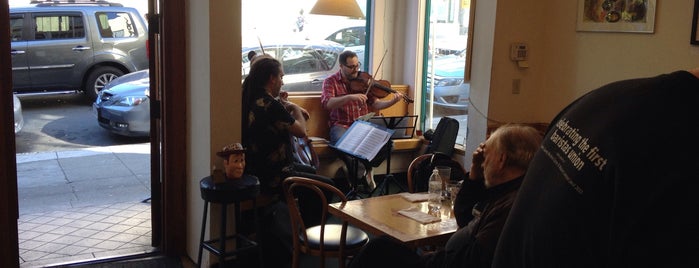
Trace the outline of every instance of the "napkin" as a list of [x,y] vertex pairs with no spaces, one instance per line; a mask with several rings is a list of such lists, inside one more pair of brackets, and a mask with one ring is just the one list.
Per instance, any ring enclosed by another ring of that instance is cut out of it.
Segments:
[[430,194],[428,193],[401,193],[401,196],[405,199],[411,202],[416,202],[427,201],[429,198]]
[[410,218],[419,222],[423,224],[431,223],[441,221],[441,219],[437,217],[431,215],[427,213],[421,211],[417,208],[411,208],[407,209],[399,210],[398,213],[402,215]]

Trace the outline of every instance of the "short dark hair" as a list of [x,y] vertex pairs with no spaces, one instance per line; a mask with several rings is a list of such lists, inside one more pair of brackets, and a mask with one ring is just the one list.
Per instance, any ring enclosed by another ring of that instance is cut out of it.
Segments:
[[347,61],[348,58],[357,57],[357,55],[355,52],[347,50],[347,51],[342,52],[339,56],[339,60],[340,64],[345,65],[346,65]]
[[248,52],[247,57],[249,61],[253,61],[252,60],[256,55],[257,53],[253,50],[252,50]]

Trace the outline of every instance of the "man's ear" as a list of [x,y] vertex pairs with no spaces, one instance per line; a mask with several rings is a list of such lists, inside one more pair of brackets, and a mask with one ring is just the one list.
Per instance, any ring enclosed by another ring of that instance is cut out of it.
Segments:
[[501,170],[505,168],[506,166],[507,158],[507,154],[503,153],[499,153],[498,156],[498,161],[497,165],[499,170]]

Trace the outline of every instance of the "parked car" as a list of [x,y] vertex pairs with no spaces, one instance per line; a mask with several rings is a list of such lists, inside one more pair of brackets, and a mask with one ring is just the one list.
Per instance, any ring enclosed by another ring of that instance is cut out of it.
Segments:
[[148,32],[143,16],[134,8],[125,7],[120,4],[104,2],[80,3],[68,3],[57,1],[51,1],[20,7],[10,7],[10,32],[13,78],[13,91],[19,93],[36,93],[72,91],[84,92],[89,99],[94,99],[102,88],[113,79],[126,73],[145,69],[149,66],[146,48]]
[[[309,92],[320,93],[322,90],[322,83],[325,78],[339,71],[340,67],[338,63],[339,54],[344,50],[344,47],[334,42],[321,40],[322,41],[313,41],[301,40],[299,41],[287,41],[280,43],[271,43],[263,45],[264,53],[272,56],[281,62],[284,73],[284,85],[282,89],[288,92]],[[255,51],[257,55],[261,55],[262,51],[259,45],[243,46],[242,52],[243,79],[249,71],[250,65],[247,55],[250,51]]]
[[[319,40],[321,39],[338,43],[344,46],[346,50],[355,51],[361,63],[365,61],[366,35],[366,20],[347,19],[349,20],[339,21],[327,24],[317,25],[309,30],[312,34],[306,37],[307,40]],[[336,25],[340,25],[339,29]]]
[[[118,135],[137,137],[148,136],[150,128],[149,72],[147,69],[128,74],[112,80],[98,95],[92,106],[100,126]],[[280,60],[285,73],[283,89],[289,92],[322,92],[322,81],[339,70],[338,56],[345,49],[337,43],[328,41],[316,42],[301,41],[278,44],[271,43],[263,46],[265,53]],[[248,72],[250,63],[247,57],[248,51],[255,51],[259,55],[261,51],[259,46],[249,46],[242,49],[243,69],[244,75]]]
[[325,39],[325,40],[337,42],[345,47],[345,50],[349,50],[356,53],[360,62],[365,61],[366,35],[366,22],[362,20],[363,21],[358,21],[356,26],[351,26],[340,29],[329,35]]
[[23,129],[24,121],[22,111],[22,107],[20,99],[13,92],[13,99],[14,119],[14,130],[15,134],[21,131],[22,127]]
[[149,72],[147,69],[141,71],[133,72],[117,78],[113,80],[101,91],[93,104],[93,110],[96,114],[99,125],[113,133],[124,136],[137,137],[149,137],[150,129]]
[[[467,110],[469,105],[470,83],[464,83],[465,58],[465,51],[458,54],[442,56],[434,59],[434,64],[428,64],[426,86],[426,96],[430,96],[431,92],[431,85],[434,81],[434,95],[433,99],[427,98],[428,103],[434,102],[435,106],[451,109],[462,110]],[[434,80],[430,72],[432,66],[434,66]]]

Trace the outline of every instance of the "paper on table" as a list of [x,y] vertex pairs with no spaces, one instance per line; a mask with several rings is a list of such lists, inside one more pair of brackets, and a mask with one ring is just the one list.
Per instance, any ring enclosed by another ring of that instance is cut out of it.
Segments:
[[405,199],[411,202],[416,202],[427,201],[429,198],[430,194],[428,193],[401,193],[401,196]]
[[402,215],[410,218],[419,222],[423,224],[431,223],[441,221],[441,219],[437,217],[431,215],[427,213],[421,211],[417,208],[413,207],[408,209],[399,210],[398,213]]

